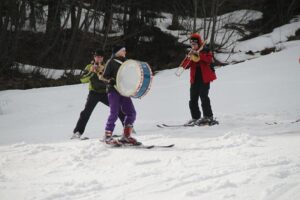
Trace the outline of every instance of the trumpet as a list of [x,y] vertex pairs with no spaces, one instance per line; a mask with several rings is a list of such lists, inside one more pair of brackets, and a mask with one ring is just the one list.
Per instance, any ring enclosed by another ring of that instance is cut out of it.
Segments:
[[90,72],[95,73],[99,76],[100,75],[104,72],[104,66],[103,65],[99,63],[100,64],[96,63],[91,63],[93,64],[90,69]]
[[196,52],[194,51],[192,51],[190,55],[190,60],[194,62],[199,62],[200,60],[200,56],[197,50]]
[[185,57],[180,64],[178,68],[177,66],[177,70],[175,71],[175,75],[179,77],[180,75],[181,77],[181,75],[185,69],[189,64],[191,60],[189,60],[187,64],[184,66],[183,65],[184,62],[189,56],[192,51],[192,48],[190,51]]
[[[196,51],[192,49],[189,52],[182,61],[177,69],[175,73],[176,76],[180,76],[183,72],[185,68],[189,65],[191,61],[195,62],[199,62],[200,60],[200,52],[204,47],[207,41],[208,40],[204,40],[204,41],[199,49]],[[182,66],[184,62],[188,57],[189,59],[189,60],[185,66]]]
[[91,73],[95,73],[97,75],[98,79],[104,81],[104,82],[108,82],[108,80],[106,80],[103,76],[104,71],[105,67],[105,66],[99,63],[100,64],[93,63],[93,66],[91,66],[89,74]]
[[206,39],[202,44],[200,48],[196,51],[191,50],[190,55],[190,60],[192,60],[194,62],[199,62],[200,60],[200,52],[204,47],[207,41]]

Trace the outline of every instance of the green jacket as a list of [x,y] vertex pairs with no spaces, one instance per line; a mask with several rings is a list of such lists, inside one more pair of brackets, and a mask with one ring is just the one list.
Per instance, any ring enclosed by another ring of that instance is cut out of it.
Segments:
[[91,90],[100,93],[106,93],[106,85],[101,79],[100,81],[96,73],[90,71],[90,68],[94,65],[92,64],[88,64],[85,68],[84,73],[81,79],[79,80],[83,83],[89,83],[89,90]]

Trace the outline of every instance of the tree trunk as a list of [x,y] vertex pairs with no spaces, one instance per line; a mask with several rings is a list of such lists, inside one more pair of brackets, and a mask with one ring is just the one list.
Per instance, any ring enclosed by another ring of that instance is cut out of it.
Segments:
[[212,13],[211,11],[212,15],[211,14],[212,18],[212,28],[210,40],[210,49],[213,50],[215,49],[215,42],[216,28],[217,22],[218,10],[218,6],[219,0],[213,0],[212,3],[213,1],[212,8]]
[[29,1],[30,12],[29,16],[30,26],[31,30],[37,31],[36,30],[36,23],[35,10],[35,6],[33,2],[31,1]]
[[46,34],[49,36],[55,35],[56,32],[60,30],[61,23],[60,19],[61,5],[61,0],[48,0],[48,16],[46,26]]
[[0,34],[1,34],[3,26],[3,20],[2,22],[4,15],[4,4],[2,0],[0,3]]
[[207,16],[206,7],[205,0],[201,0],[201,7],[203,22],[203,36],[204,40],[206,38],[208,38],[209,32],[209,30],[207,28]]
[[[77,9],[77,15],[75,17],[76,20],[75,21],[72,28],[72,35],[68,45],[67,49],[63,55],[63,57],[68,58],[70,58],[72,55],[72,50],[76,50],[75,46],[76,42],[75,43],[78,33],[79,27],[82,11],[82,5],[80,2]],[[74,62],[74,59],[71,59],[72,60],[71,64],[69,61],[71,60],[69,59],[65,59],[64,62],[64,67],[67,67],[67,64],[68,65],[72,65],[68,67],[72,67]]]
[[106,0],[104,4],[104,8],[105,12],[104,19],[103,23],[102,30],[103,33],[107,33],[111,32],[112,28],[112,19],[113,15],[112,8],[112,0]]
[[73,32],[76,27],[76,20],[77,22],[76,13],[76,8],[75,4],[71,2],[70,8],[71,20],[71,29]]
[[104,33],[104,39],[102,47],[103,50],[105,50],[107,44],[108,38],[109,31],[110,33],[112,29],[112,21],[113,13],[112,4],[112,0],[107,0],[105,5],[105,9],[107,12],[105,14],[104,18],[103,27],[102,29]]
[[127,41],[126,40],[126,45],[128,48],[129,49],[134,49],[138,41],[138,39],[136,35],[135,37],[135,33],[139,31],[140,27],[138,17],[138,8],[136,7],[131,6],[129,9],[130,9],[129,14],[128,28],[127,33],[124,34],[127,35],[131,35]]
[[125,35],[128,31],[128,21],[127,16],[129,13],[129,9],[126,3],[124,6],[123,21],[123,28]]
[[19,18],[19,20],[20,28],[21,28],[25,26],[26,16],[26,3],[24,0],[20,2]]
[[172,16],[172,22],[171,26],[174,28],[178,28],[179,26],[179,16],[177,12],[174,12]]
[[194,18],[193,29],[193,33],[195,33],[197,29],[197,14],[198,4],[198,0],[193,0],[194,10]]

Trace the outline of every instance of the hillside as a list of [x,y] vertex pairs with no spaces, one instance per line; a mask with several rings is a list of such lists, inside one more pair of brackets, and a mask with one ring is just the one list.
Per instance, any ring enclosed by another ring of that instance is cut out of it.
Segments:
[[[300,69],[299,58],[300,46],[299,42],[286,42],[282,51],[238,64],[217,69],[218,80],[212,83],[210,94],[215,117],[221,122],[219,126],[167,129],[159,129],[155,124],[162,123],[176,124],[184,122],[190,118],[188,109],[189,87],[189,75],[187,71],[179,78],[174,75],[175,70],[160,71],[154,78],[152,87],[148,95],[141,99],[133,100],[138,114],[135,126],[137,133],[135,137],[147,144],[165,144],[174,143],[176,147],[166,150],[110,149],[98,141],[103,136],[104,126],[109,110],[102,105],[98,105],[89,122],[85,135],[92,139],[85,141],[73,141],[69,140],[80,112],[83,107],[88,90],[85,84],[58,87],[23,90],[9,90],[0,92],[0,145],[0,192],[1,200],[20,199],[56,200],[131,199],[189,199],[229,199],[296,200],[300,198],[300,121],[300,106],[299,79]],[[118,123],[116,133],[121,133],[121,127]]]

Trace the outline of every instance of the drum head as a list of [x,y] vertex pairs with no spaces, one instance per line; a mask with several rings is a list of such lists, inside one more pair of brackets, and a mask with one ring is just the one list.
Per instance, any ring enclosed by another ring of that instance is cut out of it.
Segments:
[[142,77],[142,73],[140,69],[139,64],[137,61],[133,60],[127,60],[121,65],[118,71],[117,78],[117,89],[121,95],[129,97],[130,96],[134,95],[140,86],[140,82]]

